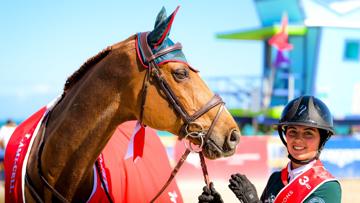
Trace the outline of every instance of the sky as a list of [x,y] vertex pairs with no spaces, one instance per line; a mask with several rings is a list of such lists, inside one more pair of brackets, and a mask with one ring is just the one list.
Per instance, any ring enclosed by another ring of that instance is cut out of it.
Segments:
[[190,1],[162,1],[158,0],[106,1],[81,0],[73,1],[68,0],[54,1],[36,0],[38,1],[1,1],[0,8],[0,120],[9,118],[18,119],[26,118],[61,94],[66,79],[74,72],[89,58],[108,46],[121,41],[134,34],[140,32],[152,30],[157,14],[164,5],[168,15],[180,4],[180,8],[174,21],[170,34],[171,39],[182,43],[185,56],[191,65],[199,69],[202,77],[207,78],[218,76],[259,76],[261,72],[262,58],[261,43],[253,41],[224,40],[215,38],[217,33],[249,29],[259,27],[260,23],[252,0],[233,0],[211,1],[202,0]]

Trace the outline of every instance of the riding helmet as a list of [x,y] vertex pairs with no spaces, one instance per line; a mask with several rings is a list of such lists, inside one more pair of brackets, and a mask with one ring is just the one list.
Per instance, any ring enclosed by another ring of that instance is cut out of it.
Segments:
[[[314,158],[318,158],[319,155],[326,142],[334,133],[333,119],[331,114],[327,106],[320,100],[312,96],[301,96],[291,101],[285,106],[278,124],[277,124],[279,135],[285,147],[287,144],[283,136],[285,134],[287,126],[292,125],[298,125],[307,126],[311,127],[318,128],[320,133],[320,141],[318,153]],[[298,163],[307,163],[312,160],[306,160],[302,161],[296,160],[289,154],[289,158],[294,161]]]

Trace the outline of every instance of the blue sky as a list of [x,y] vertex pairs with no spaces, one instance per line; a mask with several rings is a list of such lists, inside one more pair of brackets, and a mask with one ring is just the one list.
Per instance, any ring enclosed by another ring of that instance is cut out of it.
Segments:
[[107,46],[123,40],[137,32],[152,30],[157,14],[164,5],[169,15],[179,4],[181,6],[173,24],[170,36],[174,41],[180,41],[183,45],[185,54],[189,62],[201,71],[201,75],[205,77],[220,76],[240,76],[247,75],[258,76],[261,71],[262,56],[261,43],[250,41],[237,41],[216,39],[215,34],[222,32],[247,29],[258,27],[260,23],[252,0],[237,0],[209,1],[202,0],[192,1],[162,1],[158,0],[146,1],[87,1],[83,0],[71,1],[40,1],[4,1],[0,2],[0,79],[0,119],[12,118],[17,119],[22,119],[27,117],[61,93],[65,80],[89,58]]

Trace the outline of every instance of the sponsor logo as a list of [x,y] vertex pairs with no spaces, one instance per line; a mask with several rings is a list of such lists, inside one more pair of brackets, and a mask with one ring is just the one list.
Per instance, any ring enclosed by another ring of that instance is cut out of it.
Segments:
[[30,134],[26,134],[25,137],[24,137],[21,139],[17,149],[16,152],[12,168],[11,173],[9,189],[10,194],[11,193],[14,191],[18,168],[21,168],[21,166],[18,166],[20,159],[21,154],[22,156],[23,151],[23,147],[24,147],[26,143],[25,143],[27,139],[31,137],[31,135]]
[[228,165],[244,165],[246,161],[259,161],[261,158],[261,154],[259,153],[244,153],[240,154],[236,154],[230,157],[231,158],[226,158]]
[[[243,165],[248,161],[257,161],[261,160],[261,154],[259,153],[244,153],[240,154],[235,154],[232,156],[228,158],[222,158],[217,161],[225,161],[227,165],[234,166]],[[186,162],[192,165],[196,168],[201,168],[199,156],[195,153],[192,153],[188,155]]]

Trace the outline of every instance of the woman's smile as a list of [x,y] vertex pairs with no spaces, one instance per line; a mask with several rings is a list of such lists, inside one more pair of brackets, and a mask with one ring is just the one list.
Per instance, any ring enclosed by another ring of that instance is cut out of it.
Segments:
[[305,126],[296,125],[292,125],[287,127],[285,136],[286,138],[288,151],[292,157],[293,157],[298,160],[308,160],[316,156],[317,152],[319,148],[320,138],[320,134],[318,129],[316,128]]

